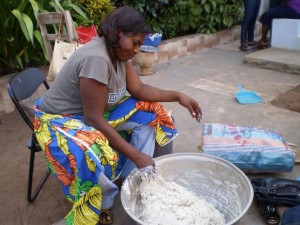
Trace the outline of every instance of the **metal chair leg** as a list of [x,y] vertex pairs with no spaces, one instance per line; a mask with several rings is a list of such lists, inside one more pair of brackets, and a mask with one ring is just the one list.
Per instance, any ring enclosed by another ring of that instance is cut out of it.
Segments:
[[50,170],[51,169],[47,168],[47,171],[44,176],[40,181],[33,192],[32,191],[33,173],[34,168],[35,150],[35,141],[34,143],[35,137],[32,137],[32,146],[30,155],[29,172],[28,182],[27,197],[28,202],[30,202],[30,203],[34,202],[44,184],[49,176],[50,172]]

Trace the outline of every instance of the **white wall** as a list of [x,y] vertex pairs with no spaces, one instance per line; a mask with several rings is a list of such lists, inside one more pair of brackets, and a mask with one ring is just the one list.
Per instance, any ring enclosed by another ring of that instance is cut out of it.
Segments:
[[259,13],[258,20],[259,20],[261,15],[266,11],[269,9],[269,0],[262,0],[261,3],[260,12]]
[[280,48],[294,50],[300,50],[300,20],[292,19],[273,19],[272,29],[271,42],[271,46],[276,48]]

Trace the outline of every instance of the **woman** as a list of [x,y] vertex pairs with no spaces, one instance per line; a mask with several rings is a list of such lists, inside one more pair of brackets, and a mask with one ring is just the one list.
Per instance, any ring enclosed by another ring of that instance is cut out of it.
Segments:
[[262,49],[265,48],[270,47],[270,44],[268,38],[268,33],[270,29],[272,24],[272,20],[276,18],[295,19],[300,19],[300,0],[290,0],[286,1],[283,2],[287,2],[278,7],[276,7],[272,8],[262,14],[260,21],[262,25],[262,35],[257,46],[257,47]]
[[244,17],[241,26],[241,41],[240,50],[243,51],[248,51],[248,46],[253,46],[255,45],[254,38],[254,34],[256,22],[258,15],[261,3],[261,0],[244,0]]
[[[193,118],[200,122],[201,116],[201,109],[195,100],[184,93],[162,90],[142,83],[131,64],[131,60],[138,52],[149,30],[143,18],[133,7],[125,6],[116,9],[99,25],[99,36],[77,50],[68,60],[43,98],[39,99],[34,107],[36,115],[35,124],[35,131],[51,169],[62,184],[65,195],[73,204],[73,208],[65,218],[66,224],[109,224],[113,222],[112,215],[110,211],[118,188],[113,182],[120,177],[125,178],[136,167],[140,169],[149,166],[156,166],[152,157],[154,150],[155,140],[161,145],[168,143],[178,134],[171,119],[158,101],[165,102],[177,102],[189,110]],[[127,91],[131,97],[125,96]]]

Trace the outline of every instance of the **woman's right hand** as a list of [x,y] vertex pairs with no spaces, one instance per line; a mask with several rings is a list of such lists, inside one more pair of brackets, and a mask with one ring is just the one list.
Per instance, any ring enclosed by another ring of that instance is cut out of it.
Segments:
[[135,156],[133,160],[132,158],[133,163],[135,163],[136,167],[139,169],[146,167],[150,165],[154,167],[155,167],[155,163],[152,157],[143,153],[139,152],[140,153],[136,154],[136,158]]

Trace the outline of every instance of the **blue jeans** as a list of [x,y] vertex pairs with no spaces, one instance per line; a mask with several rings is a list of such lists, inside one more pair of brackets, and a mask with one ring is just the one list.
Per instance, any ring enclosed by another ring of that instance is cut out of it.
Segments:
[[[141,152],[150,156],[153,156],[155,147],[155,132],[153,128],[147,125],[144,125],[133,122],[125,122],[115,129],[118,131],[132,130],[130,144]],[[102,190],[102,204],[101,208],[111,208],[113,204],[115,196],[118,192],[118,187],[103,174],[102,172],[99,178],[99,183]],[[121,173],[121,176],[124,180],[134,168],[136,168],[135,164],[130,160],[128,158],[125,164]]]
[[244,0],[244,17],[241,26],[241,44],[246,44],[248,40],[249,41],[253,41],[254,39],[254,34],[256,22],[258,15],[261,3],[261,0]]
[[300,225],[300,205],[291,208],[287,208],[283,214],[281,222],[281,225]]
[[300,19],[300,14],[298,13],[292,8],[289,5],[285,4],[283,5],[278,7],[272,8],[265,12],[263,14],[260,19],[260,21],[262,24],[267,26],[271,28],[272,22],[273,19],[277,18],[296,19]]

